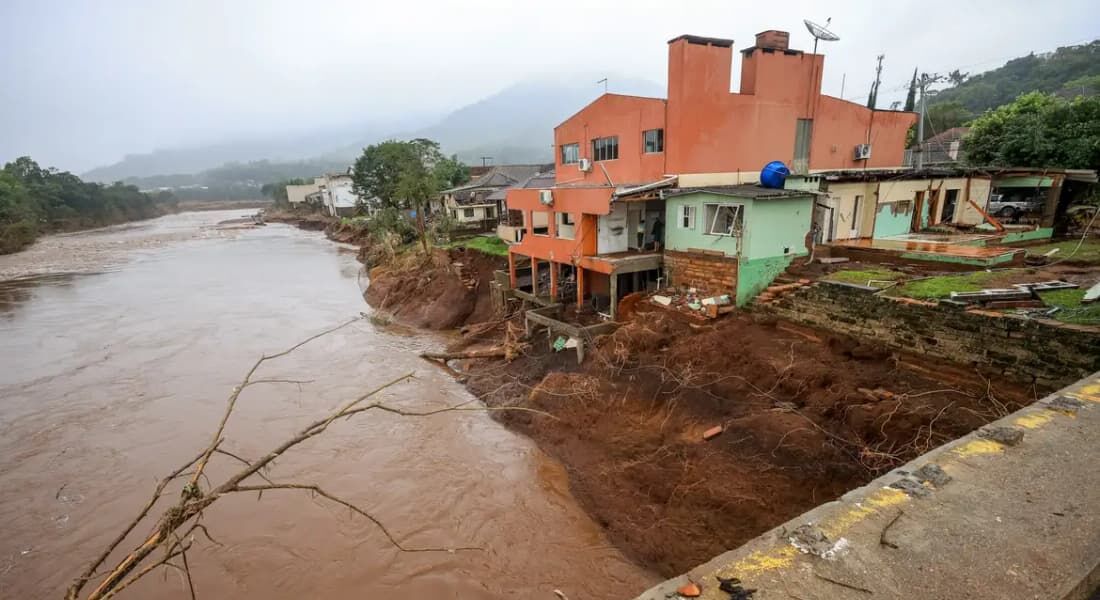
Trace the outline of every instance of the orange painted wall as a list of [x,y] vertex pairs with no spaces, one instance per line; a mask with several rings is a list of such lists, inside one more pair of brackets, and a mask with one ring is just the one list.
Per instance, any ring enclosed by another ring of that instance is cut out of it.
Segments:
[[[829,96],[821,96],[815,120],[811,152],[811,169],[833,169],[871,167],[895,167],[903,165],[906,134],[910,126],[916,123],[917,117],[915,113],[895,111],[871,111],[862,105]],[[856,144],[872,143],[872,155],[869,161],[854,161],[854,148]]]
[[[664,153],[643,153],[643,131],[665,128],[665,100],[613,94],[604,94],[554,129],[557,183],[582,183],[596,185],[608,185],[607,177],[601,167],[605,168],[615,184],[650,182],[661,178],[664,173]],[[591,172],[583,173],[576,164],[565,165],[561,163],[561,145],[572,143],[578,143],[581,157],[592,159],[591,142],[595,137],[619,136],[619,159],[594,163]]]
[[917,119],[914,113],[876,111],[871,131],[872,159],[857,163],[852,160],[855,144],[866,143],[872,111],[860,105],[820,95],[820,82],[824,67],[824,56],[792,51],[755,49],[744,53],[740,94],[729,93],[732,47],[705,45],[678,39],[669,44],[669,88],[666,135],[666,173],[684,173],[755,172],[774,159],[790,164],[793,160],[796,124],[798,118],[814,118],[810,158],[810,170],[849,167],[901,167],[906,130]]
[[[508,251],[544,260],[571,263],[582,257],[596,254],[598,209],[605,215],[610,209],[611,188],[555,188],[554,193],[554,204],[550,208],[539,202],[539,189],[517,189],[508,191],[507,202],[510,209],[522,210],[526,213],[537,211],[549,212],[549,235],[535,235],[530,227],[520,243],[509,247]],[[557,221],[553,212],[569,212],[575,224],[574,240],[557,238]],[[528,218],[525,222],[531,223],[532,219]]]

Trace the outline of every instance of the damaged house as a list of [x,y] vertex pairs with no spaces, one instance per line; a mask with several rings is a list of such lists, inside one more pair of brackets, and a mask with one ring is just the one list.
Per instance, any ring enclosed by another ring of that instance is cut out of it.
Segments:
[[[675,266],[665,275],[666,236],[672,235],[676,213],[666,204],[692,187],[725,199],[719,192],[743,194],[732,197],[746,207],[739,217],[747,231],[767,222],[765,202],[788,203],[788,197],[763,199],[748,191],[727,188],[756,182],[765,163],[783,160],[796,174],[828,169],[897,168],[902,166],[906,132],[916,119],[915,113],[874,109],[820,93],[825,56],[791,49],[787,32],[764,31],[742,53],[739,92],[732,92],[733,40],[683,35],[668,41],[668,98],[651,98],[605,93],[555,128],[555,175],[553,184],[542,188],[514,188],[507,191],[507,208],[522,216],[523,238],[509,248],[509,283],[514,289],[520,283],[517,269],[531,272],[525,291],[542,298],[573,301],[615,314],[617,301],[630,292],[652,289],[677,275]],[[749,240],[729,233],[725,242],[713,243],[717,237],[702,230],[708,203],[697,193],[696,233],[680,232],[675,253],[713,258],[713,251],[741,262],[774,257],[771,249],[751,247],[731,250],[730,245]],[[811,229],[811,194],[801,193],[797,219],[797,229],[781,232],[787,252],[778,262],[788,261],[806,248],[803,240]],[[730,280],[747,291],[758,286],[731,265]],[[701,240],[685,241],[694,234],[710,236]],[[761,231],[758,240],[774,234]]]
[[438,198],[431,203],[432,212],[445,212],[456,222],[457,227],[485,231],[494,230],[504,215],[505,190],[517,185],[543,170],[552,168],[546,165],[502,165],[493,167],[465,184],[441,192]]

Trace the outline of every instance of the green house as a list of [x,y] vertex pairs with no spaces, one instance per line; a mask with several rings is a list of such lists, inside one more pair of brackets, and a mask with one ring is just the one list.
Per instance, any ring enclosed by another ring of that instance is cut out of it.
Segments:
[[678,189],[666,193],[666,222],[664,264],[669,285],[693,287],[706,293],[733,295],[738,306],[746,304],[765,288],[798,257],[809,255],[814,199],[813,193],[801,190],[770,189],[754,185],[738,185]]

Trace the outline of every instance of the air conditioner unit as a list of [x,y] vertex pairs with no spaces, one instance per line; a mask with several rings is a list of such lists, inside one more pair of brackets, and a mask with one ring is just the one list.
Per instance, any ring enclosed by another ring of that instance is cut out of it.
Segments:
[[859,144],[855,146],[854,156],[854,160],[868,160],[871,156],[871,151],[872,147],[871,144]]
[[553,194],[552,190],[539,190],[539,199],[540,203],[544,205],[549,206],[553,204]]
[[578,163],[579,169],[583,172],[588,172],[592,170],[592,163],[590,159],[586,158],[580,158]]

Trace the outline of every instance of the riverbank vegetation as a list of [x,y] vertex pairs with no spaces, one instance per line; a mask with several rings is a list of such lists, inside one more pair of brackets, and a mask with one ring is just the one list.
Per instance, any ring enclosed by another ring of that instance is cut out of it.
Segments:
[[38,236],[46,233],[78,230],[155,217],[174,209],[177,199],[170,193],[164,192],[154,195],[141,192],[137,187],[118,183],[107,185],[83,181],[74,174],[40,166],[28,157],[22,157],[5,165],[0,172],[0,254],[15,252],[32,243]]

